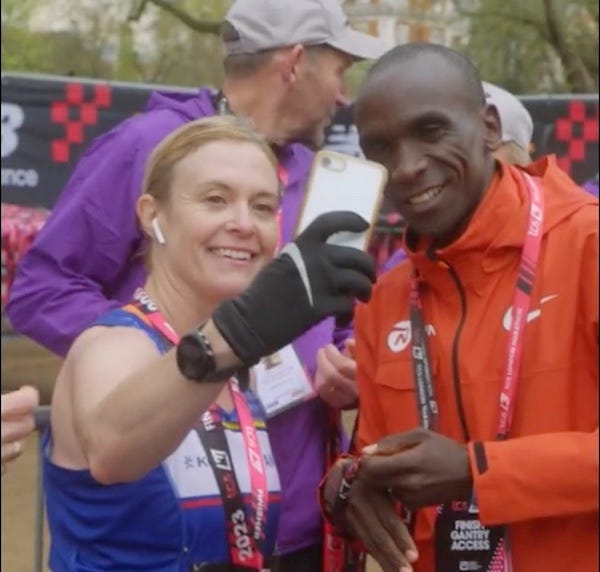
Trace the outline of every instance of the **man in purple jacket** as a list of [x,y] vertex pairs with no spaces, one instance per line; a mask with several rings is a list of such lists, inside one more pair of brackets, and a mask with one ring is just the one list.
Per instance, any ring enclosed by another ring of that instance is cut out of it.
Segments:
[[[144,281],[143,255],[144,239],[136,223],[134,204],[140,190],[146,160],[153,147],[172,131],[187,121],[220,113],[232,113],[248,117],[274,145],[280,159],[281,176],[285,186],[282,207],[282,238],[285,243],[292,238],[313,154],[309,148],[323,144],[323,133],[338,105],[345,104],[344,73],[355,60],[376,58],[386,50],[379,40],[351,29],[337,0],[237,0],[230,9],[223,27],[225,82],[219,94],[202,88],[196,96],[186,97],[153,93],[144,112],[127,120],[93,142],[81,158],[47,222],[21,263],[13,283],[7,313],[14,328],[55,352],[64,356],[75,337],[101,314],[130,300],[134,290]],[[278,536],[279,570],[315,572],[321,569],[322,524],[316,501],[317,484],[324,473],[328,415],[325,405],[316,398],[270,419],[269,432],[283,488],[280,532]],[[294,342],[296,352],[307,369],[314,375],[316,351],[332,340],[333,324],[327,320]]]

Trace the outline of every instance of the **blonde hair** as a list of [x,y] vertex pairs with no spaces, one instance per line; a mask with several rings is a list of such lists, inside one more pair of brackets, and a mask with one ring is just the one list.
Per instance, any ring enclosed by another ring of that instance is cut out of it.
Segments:
[[142,193],[150,195],[158,202],[165,202],[169,196],[174,168],[181,160],[199,148],[210,143],[220,141],[232,141],[249,143],[254,145],[262,151],[273,166],[276,171],[278,166],[278,161],[273,151],[265,139],[255,131],[251,124],[246,120],[232,116],[213,116],[192,121],[185,124],[170,134],[157,145],[149,157],[146,166],[142,187]]

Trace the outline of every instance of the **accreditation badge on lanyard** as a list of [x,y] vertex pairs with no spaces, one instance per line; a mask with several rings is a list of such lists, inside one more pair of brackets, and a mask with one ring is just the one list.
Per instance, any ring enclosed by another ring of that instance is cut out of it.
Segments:
[[[470,502],[455,502],[439,506],[435,526],[435,546],[436,572],[512,572],[512,560],[507,528],[503,526],[484,526],[480,521],[476,500],[474,495]],[[497,439],[506,439],[510,431],[522,354],[524,331],[542,239],[544,211],[543,193],[532,177],[522,171],[529,197],[529,217],[514,294],[512,322],[508,336],[502,386],[499,399],[499,415]],[[419,416],[423,427],[433,430],[437,428],[438,412],[434,381],[431,369],[417,275],[414,271],[410,286],[410,317],[412,332],[412,360]]]
[[500,526],[486,527],[479,520],[479,512],[475,504],[471,502],[456,502],[438,507],[438,514],[435,525],[435,552],[436,572],[460,572],[464,571],[481,572],[506,572],[511,569],[506,567],[507,556],[504,527]]

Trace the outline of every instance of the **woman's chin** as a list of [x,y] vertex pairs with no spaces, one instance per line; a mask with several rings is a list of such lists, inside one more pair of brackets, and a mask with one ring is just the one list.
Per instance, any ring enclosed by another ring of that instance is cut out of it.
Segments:
[[215,284],[214,287],[215,297],[221,300],[233,298],[242,293],[251,283],[251,279],[239,279],[232,279],[228,280],[224,279],[219,281],[219,284]]

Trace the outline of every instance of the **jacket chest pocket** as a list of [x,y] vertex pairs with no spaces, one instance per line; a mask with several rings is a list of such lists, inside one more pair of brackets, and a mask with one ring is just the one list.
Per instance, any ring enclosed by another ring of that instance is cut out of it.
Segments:
[[[386,428],[388,434],[406,431],[413,429],[421,425],[418,411],[416,387],[413,372],[412,360],[408,359],[400,359],[387,361],[379,365],[374,381],[380,406],[384,416]],[[435,366],[431,365],[432,372],[435,376]]]

